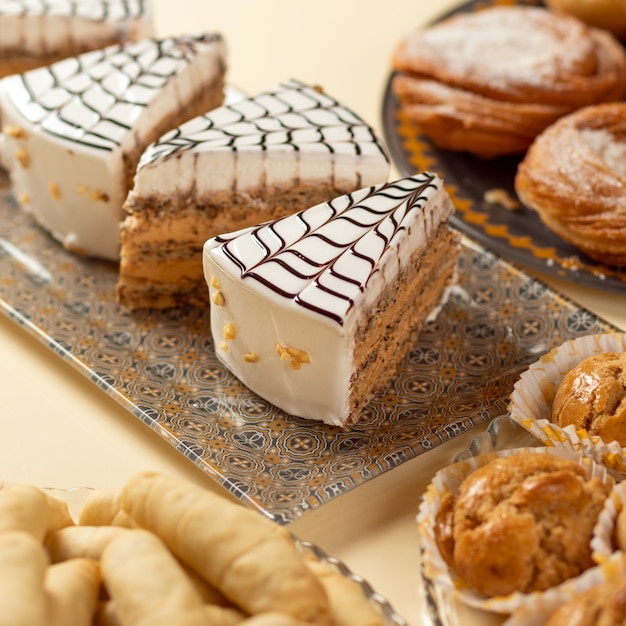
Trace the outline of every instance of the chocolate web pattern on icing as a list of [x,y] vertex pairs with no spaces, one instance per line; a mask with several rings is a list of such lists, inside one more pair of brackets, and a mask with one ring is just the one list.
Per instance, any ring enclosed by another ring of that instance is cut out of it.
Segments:
[[46,132],[59,138],[93,148],[111,151],[119,146],[130,129],[139,109],[144,109],[170,79],[187,66],[195,56],[198,47],[223,40],[219,33],[159,39],[144,39],[137,42],[111,46],[60,61],[51,65],[7,78],[12,82],[7,89],[14,104],[28,120]]
[[152,146],[142,165],[188,150],[201,149],[226,149],[234,151],[245,149],[269,150],[274,149],[288,149],[297,153],[304,150],[325,150],[330,153],[359,155],[381,154],[389,161],[388,155],[372,129],[360,117],[320,90],[295,80],[291,80],[281,84],[277,88],[217,109],[198,117],[167,133]]
[[[425,173],[415,176],[357,191],[275,221],[251,228],[230,237],[226,235],[215,238],[227,258],[239,268],[243,279],[250,278],[259,282],[279,296],[290,299],[298,305],[326,317],[342,325],[347,314],[354,305],[356,297],[365,290],[372,276],[379,271],[381,259],[397,241],[398,234],[415,224],[415,216],[441,185],[432,174]],[[249,246],[241,245],[241,239],[250,239],[254,245]],[[244,257],[243,250],[253,253]]]
[[83,0],[79,2],[75,0],[3,0],[0,4],[0,14],[20,16],[32,16],[49,15],[60,16],[74,16],[99,21],[119,21],[147,14],[147,3],[143,0]]

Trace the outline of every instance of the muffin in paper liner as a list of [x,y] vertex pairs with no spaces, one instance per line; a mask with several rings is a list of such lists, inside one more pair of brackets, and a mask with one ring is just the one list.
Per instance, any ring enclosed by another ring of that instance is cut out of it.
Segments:
[[619,478],[626,478],[626,450],[617,441],[607,442],[583,429],[577,429],[573,426],[561,427],[551,421],[552,405],[558,386],[566,374],[586,358],[608,352],[626,352],[626,333],[604,333],[583,336],[566,342],[548,352],[521,374],[511,394],[509,408],[510,418],[531,433],[545,445],[555,447],[580,451],[608,468]]
[[443,498],[447,492],[458,493],[462,481],[475,470],[496,458],[522,453],[548,454],[578,461],[585,469],[589,478],[598,477],[606,484],[614,486],[614,479],[606,468],[579,452],[562,448],[531,447],[510,449],[474,457],[451,465],[437,472],[422,498],[417,518],[418,529],[421,546],[423,576],[426,581],[437,589],[439,601],[449,609],[455,605],[475,608],[493,613],[509,615],[523,606],[525,610],[546,612],[557,606],[568,593],[583,591],[600,581],[603,577],[600,565],[590,568],[579,575],[545,591],[528,593],[516,592],[503,596],[488,597],[473,590],[448,566],[441,554],[435,538],[435,520]]
[[626,545],[618,547],[615,541],[615,534],[617,517],[619,513],[626,505],[626,481],[615,484],[598,518],[591,543],[593,558],[598,565],[594,568],[593,575],[581,585],[574,585],[560,590],[555,596],[556,605],[552,602],[545,605],[529,606],[522,605],[516,609],[510,617],[503,622],[502,626],[544,626],[553,611],[559,606],[569,601],[576,595],[593,588],[608,579],[618,576],[626,579]]

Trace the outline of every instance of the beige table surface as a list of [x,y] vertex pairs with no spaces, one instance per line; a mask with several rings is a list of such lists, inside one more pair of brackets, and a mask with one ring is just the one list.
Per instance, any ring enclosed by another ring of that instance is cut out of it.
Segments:
[[[229,82],[252,94],[291,77],[317,84],[354,109],[379,131],[382,97],[394,45],[404,35],[457,3],[445,0],[319,0],[310,3],[299,0],[221,0],[154,0],[155,22],[159,35],[219,29],[226,37],[230,50]],[[0,440],[0,480],[59,487],[120,485],[135,471],[152,468],[188,478],[208,488],[217,488],[210,479],[101,391],[5,316],[0,315],[0,417],[3,425]],[[432,473],[451,459],[454,453],[467,445],[467,437],[442,446],[317,509],[292,526],[303,539],[311,540],[342,560],[384,594],[411,625],[422,624],[418,594],[418,556],[414,520],[420,496]],[[550,285],[603,318],[626,330],[626,297],[548,279]]]

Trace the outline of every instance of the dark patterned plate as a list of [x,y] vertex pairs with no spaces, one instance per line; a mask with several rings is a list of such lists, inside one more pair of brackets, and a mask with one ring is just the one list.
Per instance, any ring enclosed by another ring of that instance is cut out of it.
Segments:
[[[502,190],[506,198],[518,202],[514,187],[514,177],[521,157],[508,157],[485,160],[469,154],[443,150],[433,145],[402,112],[390,87],[392,74],[386,86],[383,103],[383,132],[393,160],[401,175],[407,176],[423,170],[435,171],[441,175],[454,201],[456,209],[453,222],[456,227],[505,259],[558,278],[589,286],[626,294],[626,272],[598,264],[558,237],[543,224],[536,213],[521,204],[514,211],[488,201],[490,190]],[[459,12],[466,12],[492,5],[512,3],[499,0],[467,1],[441,18]],[[527,0],[517,4],[542,5],[539,1]],[[399,38],[407,34],[399,31]]]
[[0,193],[0,310],[29,331],[229,491],[283,524],[294,520],[307,511],[503,413],[517,376],[541,353],[571,337],[604,330],[609,326],[587,311],[577,307],[483,248],[464,246],[459,261],[459,283],[436,320],[427,325],[392,384],[366,408],[361,422],[346,432],[322,424],[288,416],[249,391],[218,362],[213,349],[207,309],[184,309],[128,314],[116,304],[117,265],[71,256],[46,234],[13,201],[5,181]]

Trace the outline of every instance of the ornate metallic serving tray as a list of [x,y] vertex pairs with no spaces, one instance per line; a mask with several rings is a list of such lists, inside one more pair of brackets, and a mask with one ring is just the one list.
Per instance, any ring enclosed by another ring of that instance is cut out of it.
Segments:
[[609,326],[480,246],[465,243],[458,263],[459,282],[435,321],[426,326],[388,389],[370,404],[359,423],[347,432],[287,415],[249,391],[220,364],[215,356],[205,309],[181,309],[131,314],[118,308],[115,296],[117,265],[77,257],[63,250],[14,203],[5,178],[0,193],[0,310],[77,369],[131,413],[246,504],[261,510],[283,525],[308,511],[371,479],[503,413],[517,375],[546,350],[568,338],[603,330]]

